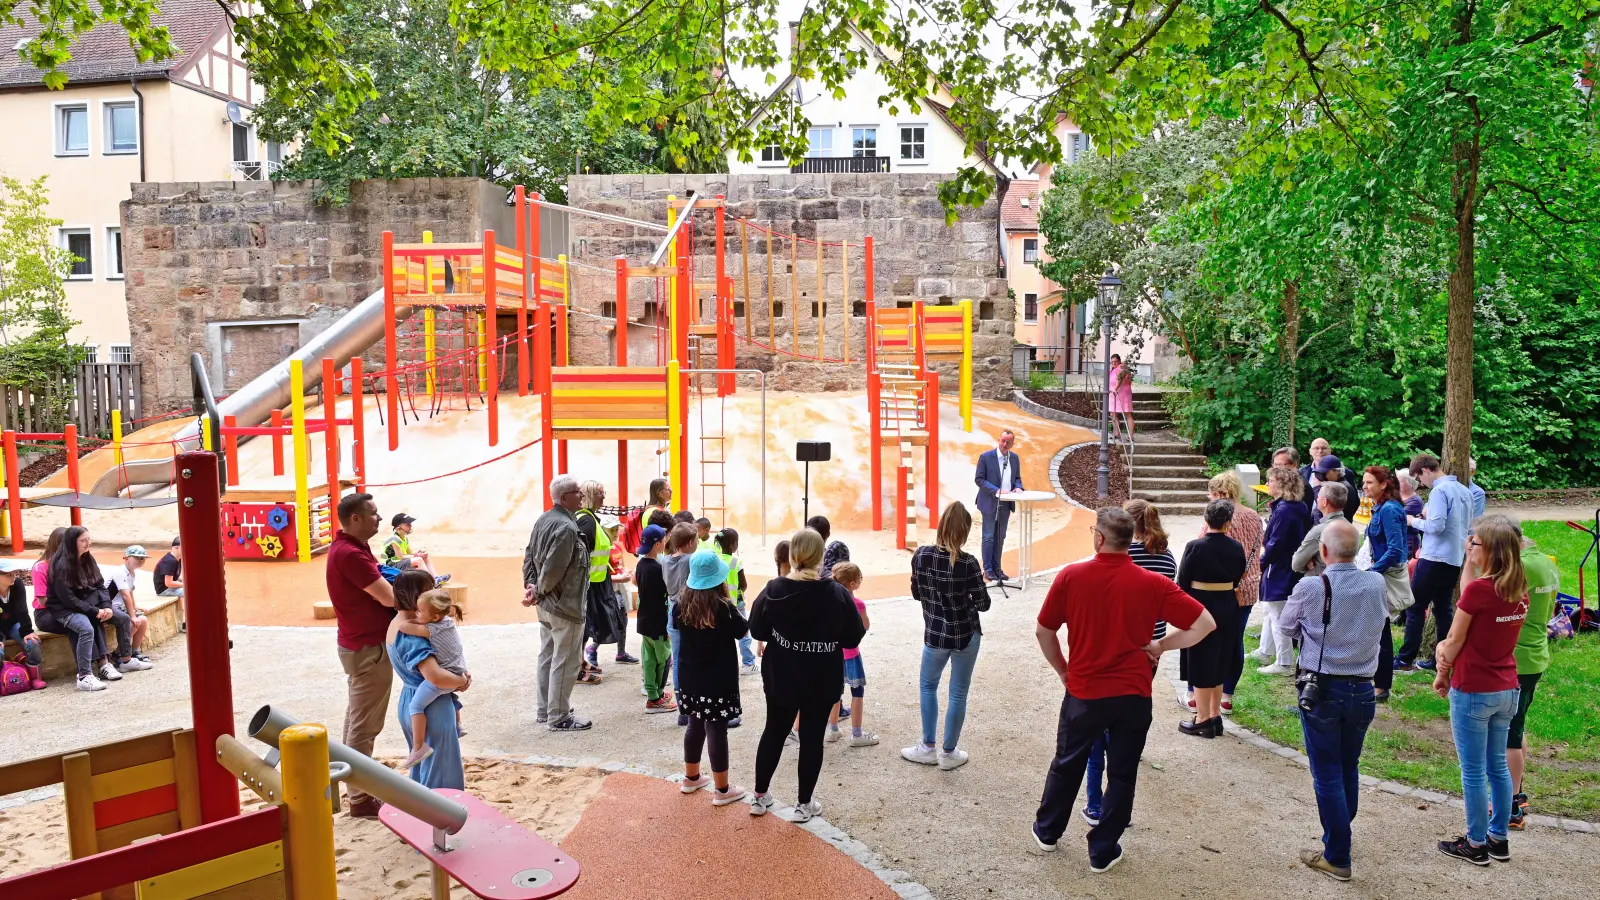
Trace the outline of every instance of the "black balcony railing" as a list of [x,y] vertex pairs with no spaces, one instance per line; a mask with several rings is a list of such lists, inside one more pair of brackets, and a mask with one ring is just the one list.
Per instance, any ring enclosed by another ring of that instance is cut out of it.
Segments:
[[793,173],[835,174],[856,173],[886,173],[890,171],[890,157],[883,156],[809,157],[791,167]]

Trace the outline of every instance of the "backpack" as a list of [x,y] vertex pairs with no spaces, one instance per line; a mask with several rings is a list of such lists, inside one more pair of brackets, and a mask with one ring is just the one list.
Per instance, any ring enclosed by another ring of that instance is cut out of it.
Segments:
[[32,687],[32,679],[27,667],[21,663],[9,661],[0,661],[0,696],[8,696],[29,691]]
[[644,523],[642,522],[643,508],[630,509],[622,518],[618,539],[629,554],[636,554],[642,539],[642,531]]

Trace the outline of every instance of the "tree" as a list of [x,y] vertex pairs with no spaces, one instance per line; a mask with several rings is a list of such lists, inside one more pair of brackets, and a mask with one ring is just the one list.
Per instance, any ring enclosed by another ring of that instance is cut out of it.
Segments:
[[63,374],[73,371],[84,355],[83,349],[67,341],[69,332],[78,323],[68,314],[63,281],[76,257],[56,245],[54,235],[63,222],[47,216],[48,194],[43,176],[28,182],[0,175],[0,384],[26,390],[46,399],[50,420],[63,420],[72,400],[70,392],[62,390]]

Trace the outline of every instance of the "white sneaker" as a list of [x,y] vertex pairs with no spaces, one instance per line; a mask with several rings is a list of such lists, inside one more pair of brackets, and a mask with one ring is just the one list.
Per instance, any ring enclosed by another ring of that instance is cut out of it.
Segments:
[[850,747],[865,747],[874,746],[879,743],[879,736],[874,733],[864,731],[859,735],[852,735],[847,742]]
[[842,731],[837,725],[829,725],[826,731],[825,738],[826,742],[838,742],[842,736]]
[[924,765],[937,765],[939,761],[939,754],[934,747],[925,745],[919,743],[902,749],[901,753],[903,758],[912,762]]
[[759,793],[753,795],[750,805],[750,816],[761,816],[766,814],[773,809],[776,805],[775,801],[770,793],[763,794]]
[[743,799],[746,795],[746,790],[742,787],[730,784],[728,789],[724,791],[713,789],[711,792],[713,807],[719,807],[733,803]]
[[740,666],[740,674],[745,676],[758,674],[760,670],[758,666],[754,663]]
[[1292,674],[1294,670],[1290,667],[1274,663],[1272,664],[1258,668],[1257,672],[1264,675],[1275,676],[1287,675]]
[[685,778],[680,783],[680,791],[685,794],[690,794],[699,790],[712,784],[712,779],[703,773],[693,779]]
[[135,657],[133,657],[128,660],[118,664],[118,670],[122,672],[141,671],[149,670],[153,668],[151,664],[143,661]]
[[107,662],[102,665],[98,673],[100,679],[106,681],[116,681],[121,680],[123,676],[111,663]]
[[938,754],[937,764],[942,771],[949,771],[958,768],[967,763],[969,756],[965,750],[957,749],[947,752],[941,750]]
[[106,684],[92,674],[86,674],[78,677],[76,683],[78,691],[100,691],[106,689]]
[[1247,658],[1252,661],[1260,663],[1267,663],[1272,661],[1273,657],[1263,652],[1258,649],[1247,654]]
[[791,822],[798,824],[807,822],[815,817],[820,816],[821,810],[820,802],[814,798],[812,801],[794,807],[789,818]]
[[1046,843],[1038,834],[1034,827],[1030,825],[1030,834],[1039,850],[1048,853],[1057,851],[1057,843]]

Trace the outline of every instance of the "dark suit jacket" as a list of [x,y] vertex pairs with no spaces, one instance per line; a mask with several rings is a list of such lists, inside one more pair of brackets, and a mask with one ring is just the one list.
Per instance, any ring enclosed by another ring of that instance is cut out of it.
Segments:
[[994,515],[1002,502],[1008,511],[1014,509],[1015,503],[996,500],[996,491],[1015,491],[1023,489],[1020,473],[1020,460],[1015,452],[1008,453],[1011,479],[1011,485],[1000,485],[1001,475],[1001,467],[997,449],[991,449],[980,455],[976,469],[975,482],[979,489],[976,499],[976,504],[980,512],[985,515]]

